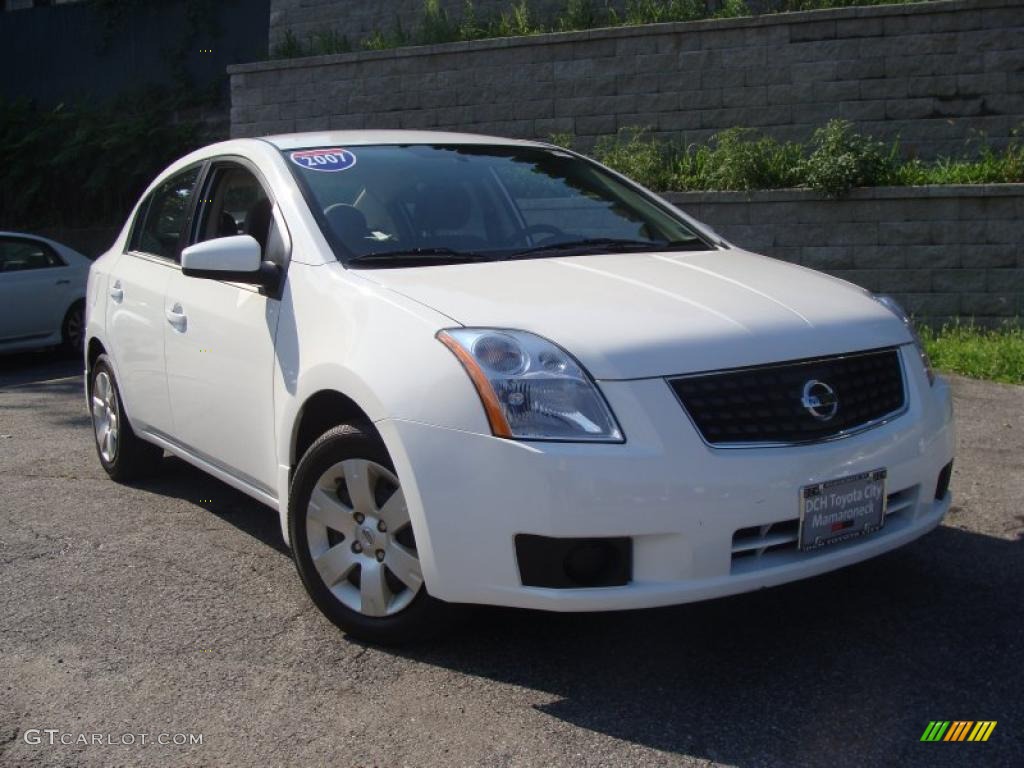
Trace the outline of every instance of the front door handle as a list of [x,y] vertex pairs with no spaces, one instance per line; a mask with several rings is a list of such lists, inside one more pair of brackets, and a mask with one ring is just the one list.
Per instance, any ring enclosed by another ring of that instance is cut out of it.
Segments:
[[120,280],[115,280],[109,292],[110,297],[114,302],[119,303],[123,300],[124,294]]
[[166,310],[166,318],[168,322],[174,329],[180,333],[184,333],[187,329],[187,317],[180,303],[175,303],[172,307]]
[[67,279],[58,279],[55,284],[59,286],[60,285],[69,285],[71,280]]

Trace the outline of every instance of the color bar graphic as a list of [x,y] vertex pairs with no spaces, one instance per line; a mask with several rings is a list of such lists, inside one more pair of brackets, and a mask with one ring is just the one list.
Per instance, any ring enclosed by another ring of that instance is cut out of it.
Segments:
[[927,741],[932,742],[943,741],[952,742],[975,741],[988,741],[998,721],[930,721],[920,739],[922,742]]

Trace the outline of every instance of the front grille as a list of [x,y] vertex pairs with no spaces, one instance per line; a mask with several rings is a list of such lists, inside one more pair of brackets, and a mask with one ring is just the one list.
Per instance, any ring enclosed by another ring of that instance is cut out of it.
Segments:
[[[739,444],[793,444],[828,439],[879,421],[903,409],[905,400],[902,371],[898,349],[876,351],[796,361],[671,379],[669,383],[705,440],[712,445]],[[819,416],[832,416],[826,419],[818,418],[804,403],[805,389],[811,398],[822,395],[819,401],[827,404],[813,407]],[[836,406],[833,414],[827,400],[829,388],[833,392]],[[812,384],[821,381],[827,388]]]

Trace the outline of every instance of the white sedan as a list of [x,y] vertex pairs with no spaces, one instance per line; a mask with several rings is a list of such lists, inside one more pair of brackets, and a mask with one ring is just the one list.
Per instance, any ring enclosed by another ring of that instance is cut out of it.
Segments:
[[14,232],[0,232],[0,353],[39,348],[62,344],[71,350],[81,351],[84,327],[85,288],[91,261],[85,256],[60,243],[38,236]]
[[167,450],[276,510],[311,600],[334,622],[356,636],[383,643],[411,640],[441,629],[452,603],[480,603],[562,611],[645,608],[734,594],[820,574],[898,548],[937,527],[949,508],[954,438],[950,389],[935,374],[897,303],[821,273],[743,251],[649,191],[579,155],[550,145],[460,134],[367,130],[232,140],[196,151],[169,167],[147,190],[112,248],[93,265],[88,292],[85,373],[99,459],[111,478],[124,481],[154,469]]

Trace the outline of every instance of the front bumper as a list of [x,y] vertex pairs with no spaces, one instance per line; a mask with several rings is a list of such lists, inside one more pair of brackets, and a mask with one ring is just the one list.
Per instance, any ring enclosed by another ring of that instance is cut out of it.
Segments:
[[[566,611],[644,608],[694,601],[752,590],[812,576],[876,556],[909,542],[937,526],[949,508],[950,496],[935,500],[935,487],[943,467],[952,460],[955,444],[950,387],[942,379],[930,388],[914,352],[905,347],[903,353],[910,406],[900,418],[855,436],[816,445],[780,448],[712,449],[703,442],[664,379],[601,382],[602,389],[627,436],[627,443],[599,445],[513,441],[388,418],[377,424],[395,462],[408,503],[426,583],[432,595],[445,600]],[[888,470],[887,491],[897,501],[880,532],[810,553],[783,547],[755,557],[733,557],[733,535],[739,530],[797,519],[799,491],[803,486],[884,467]],[[514,542],[517,533],[554,537],[629,537],[632,541],[632,580],[624,586],[568,589],[525,587],[521,581]]]

